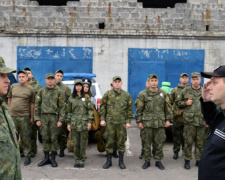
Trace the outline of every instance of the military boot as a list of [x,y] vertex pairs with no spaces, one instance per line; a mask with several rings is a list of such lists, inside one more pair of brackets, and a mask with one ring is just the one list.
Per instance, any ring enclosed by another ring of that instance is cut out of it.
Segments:
[[51,163],[52,167],[57,167],[58,165],[56,161],[55,162],[56,151],[52,151],[51,154]]
[[143,159],[144,154],[142,150],[140,157],[139,155],[139,159]]
[[178,159],[178,153],[174,153],[173,158],[173,159],[177,160],[175,159]]
[[155,164],[155,166],[162,170],[166,169],[165,168],[160,161],[157,161]]
[[119,154],[119,165],[120,169],[126,169],[126,167],[123,161],[123,159],[124,155],[120,153]]
[[45,159],[41,161],[38,165],[39,166],[44,166],[51,163],[50,159],[49,158],[49,152],[44,151],[45,158],[43,158]]
[[107,160],[103,167],[103,169],[108,169],[111,165],[112,167],[112,160],[111,162],[112,154],[107,154]]
[[185,160],[184,168],[188,170],[190,169],[190,160]]
[[146,168],[150,167],[150,162],[149,161],[145,161],[145,162],[142,167],[142,169],[148,169]]
[[114,158],[118,158],[118,156],[117,151],[113,151],[112,157],[113,156]]
[[31,162],[31,161],[30,157],[26,157],[24,162],[24,166],[26,166],[30,164]]
[[65,150],[60,150],[59,157],[64,157],[65,156],[64,151]]

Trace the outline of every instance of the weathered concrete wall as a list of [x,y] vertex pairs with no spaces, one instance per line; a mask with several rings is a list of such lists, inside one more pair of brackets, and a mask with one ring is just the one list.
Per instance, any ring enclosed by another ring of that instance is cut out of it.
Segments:
[[[80,36],[89,35],[96,37],[96,35],[101,36],[133,36],[131,37],[144,36],[147,38],[161,37],[165,38],[200,37],[223,37],[225,34],[225,4],[214,0],[204,0],[200,3],[196,4],[196,1],[189,1],[193,3],[177,3],[174,8],[161,9],[143,8],[141,3],[136,0],[90,0],[68,1],[67,6],[39,6],[36,1],[22,0],[0,0],[0,33],[3,35],[24,36],[28,35],[37,36]],[[99,29],[99,23],[105,22],[105,29]],[[206,32],[206,25],[210,26]]]
[[205,49],[205,69],[210,71],[221,64],[224,64],[225,60],[224,52],[225,46],[225,42],[222,40],[195,40],[163,39],[148,39],[112,38],[75,38],[57,37],[53,38],[37,37],[0,37],[0,55],[3,56],[6,61],[6,64],[16,69],[17,67],[17,46],[77,46],[79,47],[84,46],[93,47],[94,54],[93,55],[93,73],[97,74],[97,79],[101,87],[103,92],[109,89],[109,85],[114,75],[120,75],[123,80],[123,88],[127,90],[128,74],[128,48],[147,48],[170,49]]
[[[0,0],[0,55],[5,58],[7,65],[17,68],[17,46],[92,46],[94,51],[93,64],[93,71],[96,75],[104,93],[109,87],[112,76],[117,74],[122,76],[124,83],[124,89],[127,89],[128,75],[128,48],[189,49],[205,49],[205,70],[211,70],[217,66],[225,62],[224,50],[225,48],[225,0],[189,0],[188,3],[180,4],[176,4],[175,8],[159,9],[143,8],[142,3],[138,3],[137,0],[80,0],[80,2],[68,2],[66,6],[57,7],[55,6],[39,6],[37,2],[26,0]],[[98,23],[105,22],[105,29],[99,29]],[[208,31],[205,30],[208,25]]]

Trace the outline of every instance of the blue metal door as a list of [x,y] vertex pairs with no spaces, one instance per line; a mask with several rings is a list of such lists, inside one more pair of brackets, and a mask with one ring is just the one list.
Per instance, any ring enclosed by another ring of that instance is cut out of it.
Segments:
[[42,47],[31,47],[17,46],[17,70],[21,70],[28,66],[32,70],[34,77],[38,80],[42,87],[45,85],[45,73],[55,73],[56,70],[60,69],[67,73],[92,73],[93,53],[93,47],[52,47],[48,46]]
[[131,95],[134,103],[136,99],[139,92],[145,89],[146,81],[150,74],[158,74],[159,82],[159,86],[160,88],[163,81],[169,81],[171,84],[171,88],[173,88],[179,84],[179,78],[180,74],[184,72],[188,73],[190,78],[191,72],[199,72],[204,70],[204,50],[192,50],[170,49],[147,49],[133,48],[129,48],[128,51],[128,90]]

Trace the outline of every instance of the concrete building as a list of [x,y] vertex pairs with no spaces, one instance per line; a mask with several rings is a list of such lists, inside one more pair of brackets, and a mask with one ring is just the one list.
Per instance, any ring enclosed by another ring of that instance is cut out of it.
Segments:
[[158,73],[160,78],[160,83],[163,81],[170,81],[174,87],[178,82],[179,74],[184,71],[190,73],[194,71],[211,70],[220,64],[224,64],[225,60],[224,52],[225,46],[225,0],[187,0],[187,3],[177,3],[174,8],[143,8],[143,3],[138,0],[90,0],[68,1],[66,6],[40,6],[37,1],[23,0],[0,0],[0,54],[6,61],[7,65],[19,70],[27,66],[34,70],[34,74],[39,80],[43,80],[45,71],[54,71],[59,68],[68,72],[87,71],[95,73],[103,92],[109,89],[109,85],[114,75],[120,75],[123,80],[123,88],[131,92],[133,99],[139,91],[144,88],[147,76],[152,73]]

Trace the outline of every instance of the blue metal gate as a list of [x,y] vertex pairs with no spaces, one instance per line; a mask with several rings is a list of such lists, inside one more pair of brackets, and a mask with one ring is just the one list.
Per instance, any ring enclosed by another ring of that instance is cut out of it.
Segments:
[[137,96],[139,92],[145,89],[145,84],[147,79],[149,75],[154,73],[158,74],[159,82],[159,86],[160,88],[163,81],[167,81],[171,82],[171,88],[175,87],[179,82],[179,75],[184,72],[188,73],[190,77],[192,72],[199,72],[204,70],[204,50],[192,50],[170,49],[147,49],[133,48],[129,48],[128,51],[128,90],[132,97],[133,101],[135,101]]
[[56,70],[60,69],[68,73],[92,73],[93,53],[93,47],[54,47],[50,46],[38,47],[31,47],[17,46],[17,70],[21,70],[28,66],[32,71],[35,78],[38,80],[42,87],[45,85],[45,73],[55,73]]

